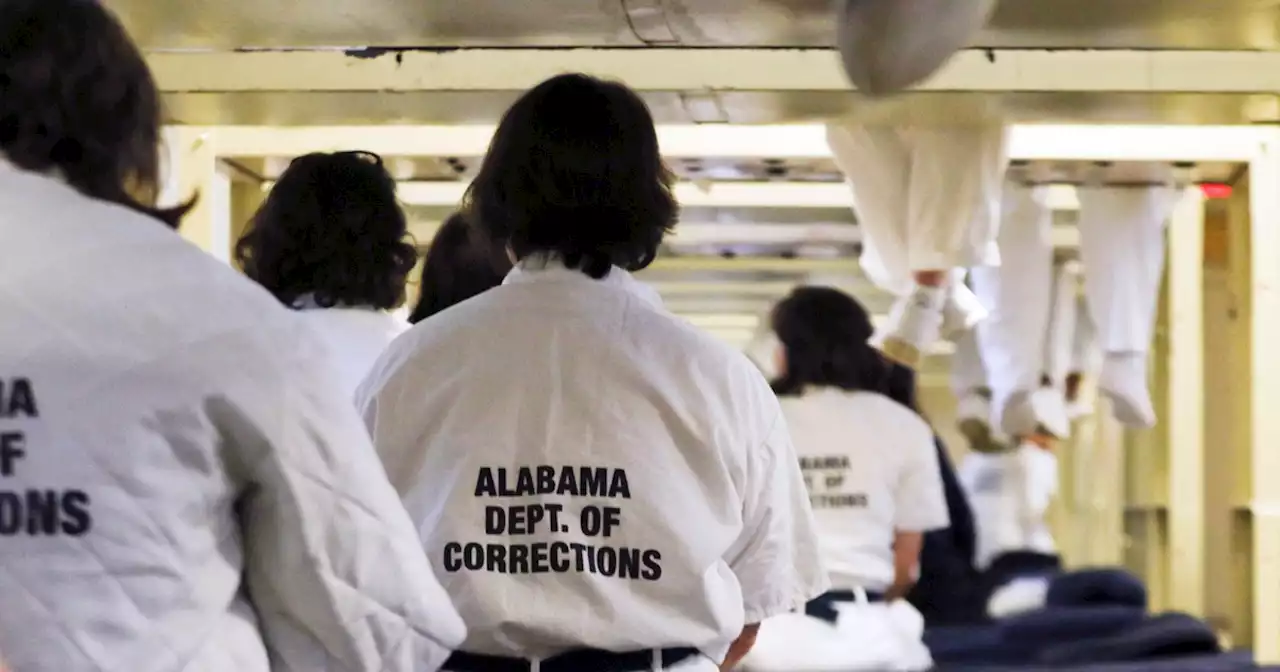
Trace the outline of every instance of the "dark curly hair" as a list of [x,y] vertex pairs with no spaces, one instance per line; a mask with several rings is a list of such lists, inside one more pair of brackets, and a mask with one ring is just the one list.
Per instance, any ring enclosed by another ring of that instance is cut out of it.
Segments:
[[406,280],[417,260],[416,248],[408,239],[406,217],[396,198],[396,184],[377,155],[366,152],[312,153],[296,158],[282,174],[236,244],[235,255],[247,275],[267,289],[287,306],[293,306],[299,298],[309,295],[322,307],[356,306],[391,309],[404,303]]
[[430,243],[422,269],[417,303],[408,320],[415,324],[443,310],[501,284],[512,264],[502,251],[492,249],[477,238],[463,215],[456,213],[445,220]]
[[478,174],[465,195],[463,208],[470,221],[498,247],[509,247],[518,260],[535,253],[548,253],[595,279],[606,277],[612,265],[635,271],[653,262],[664,235],[674,227],[679,209],[671,190],[673,177],[661,159],[652,116],[642,99],[625,86],[579,74],[567,74],[548,79],[523,95],[503,116]]
[[159,156],[161,113],[158,90],[143,57],[114,16],[98,2],[86,0],[2,0],[0,28],[0,153],[19,168],[35,172],[57,172],[76,190],[88,197],[121,205],[176,228],[195,200],[174,208],[157,208],[152,205],[159,192]]
[[785,354],[785,371],[773,384],[774,391],[781,396],[801,394],[808,386],[825,386],[854,391],[888,392],[891,382],[892,366],[869,342],[874,332],[869,314],[854,298],[837,289],[826,287],[806,286],[795,289],[774,308],[770,321]]

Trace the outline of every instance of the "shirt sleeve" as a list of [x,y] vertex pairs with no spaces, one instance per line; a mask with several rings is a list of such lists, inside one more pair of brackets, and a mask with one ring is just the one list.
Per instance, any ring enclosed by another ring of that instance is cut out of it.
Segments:
[[758,623],[772,616],[793,611],[830,589],[829,579],[820,559],[816,531],[807,491],[785,423],[775,401],[775,418],[765,440],[747,456],[746,483],[743,507],[743,533],[725,558],[740,583],[744,602],[745,624]]
[[950,523],[940,465],[931,429],[914,415],[911,419],[920,423],[907,425],[913,431],[905,432],[899,437],[903,444],[899,448],[906,457],[896,490],[894,524],[896,530],[906,532],[925,532],[948,527]]
[[465,636],[465,626],[434,574],[406,511],[388,482],[353,406],[332,381],[320,372],[305,369],[291,371],[274,399],[260,398],[263,407],[237,414],[230,441],[244,455],[248,454],[247,489],[239,504],[244,532],[246,578],[275,669],[356,672],[419,672],[437,669]]

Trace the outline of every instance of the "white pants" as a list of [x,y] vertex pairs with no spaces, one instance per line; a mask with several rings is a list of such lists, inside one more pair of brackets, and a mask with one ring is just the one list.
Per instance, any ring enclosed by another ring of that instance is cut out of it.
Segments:
[[1165,254],[1164,228],[1181,193],[1177,187],[1079,187],[1081,255],[1085,268],[1085,290],[1099,345],[1104,353],[1144,355],[1150,350]]
[[954,341],[955,349],[951,359],[951,382],[953,393],[959,398],[979,389],[988,387],[988,378],[977,340],[977,329],[972,329],[957,334]]
[[801,614],[783,614],[762,622],[755,646],[742,662],[741,669],[747,672],[908,672],[928,670],[933,667],[932,660],[922,640],[924,622],[919,613],[903,599],[892,603],[840,604],[837,624],[833,624]]
[[1079,336],[1078,311],[1081,304],[1079,289],[1079,266],[1073,262],[1056,265],[1053,271],[1052,299],[1049,308],[1048,330],[1045,338],[1043,370],[1051,385],[1061,388],[1070,373],[1079,371],[1074,365],[1075,360],[1074,349]]
[[1069,367],[1069,373],[1085,373],[1096,372],[1100,364],[1100,350],[1097,343],[1096,330],[1086,296],[1079,294],[1076,298],[1074,314],[1075,315]]
[[912,272],[999,264],[994,241],[999,222],[1000,196],[1007,164],[1007,129],[999,125],[956,127],[909,127],[865,126],[850,122],[829,122],[826,135],[837,165],[846,176],[853,191],[856,211],[863,234],[862,267],[879,287],[902,297],[913,289]]
[[1045,346],[1050,327],[1053,274],[1052,211],[1047,207],[1045,189],[1010,184],[1005,190],[1001,224],[997,240],[1002,263],[996,267],[987,266],[971,268],[970,277],[975,292],[989,312],[988,318],[978,325],[978,346],[992,393],[993,407],[999,415],[1012,397],[1038,390],[1045,368]]

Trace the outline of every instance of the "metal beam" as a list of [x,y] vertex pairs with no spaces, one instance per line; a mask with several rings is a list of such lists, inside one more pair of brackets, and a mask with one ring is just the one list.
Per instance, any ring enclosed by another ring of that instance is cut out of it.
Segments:
[[[1020,124],[1012,126],[1009,149],[1011,158],[1024,160],[1153,161],[1249,161],[1260,154],[1266,128],[1247,126],[1193,126]],[[433,126],[387,126],[313,126],[307,127],[239,126],[206,127],[201,130],[216,134],[220,157],[295,156],[311,152],[359,148],[389,156],[483,157],[496,127],[489,125]],[[831,159],[822,124],[770,125],[725,125],[664,125],[656,127],[662,151],[667,158],[725,158]]]
[[729,259],[714,257],[665,257],[656,260],[646,269],[653,272],[704,272],[708,271],[738,273],[774,273],[804,275],[815,273],[859,273],[858,261],[854,259],[814,259],[767,257],[744,257]]
[[[726,181],[722,182],[683,182],[675,185],[674,192],[682,206],[704,208],[813,208],[824,209],[854,207],[852,190],[844,183],[767,182]],[[418,206],[451,207],[461,202],[468,183],[461,181],[407,181],[399,183],[397,188],[400,199],[406,204]],[[1056,210],[1075,210],[1080,207],[1074,187],[1066,185],[1055,185],[1049,189],[1049,207]]]
[[[147,60],[163,92],[323,91],[380,92],[433,91],[520,91],[563,72],[583,72],[624,82],[640,91],[847,91],[852,89],[831,49],[691,48],[572,48],[389,50],[379,55],[328,50],[224,52],[155,52]],[[933,77],[915,88],[922,91],[985,92],[1263,93],[1280,91],[1280,53],[1261,51],[1201,51],[974,49],[961,52]]]
[[[757,222],[743,222],[728,224],[709,222],[681,222],[666,239],[666,244],[676,247],[714,245],[767,245],[790,246],[819,245],[856,245],[862,242],[862,229],[853,223],[826,223],[800,224]],[[1074,226],[1057,225],[1053,227],[1051,235],[1056,248],[1077,248],[1079,241],[1079,230]],[[418,242],[425,243],[433,238],[442,223],[437,221],[414,222],[410,229]],[[682,199],[682,204],[688,207],[690,203]]]

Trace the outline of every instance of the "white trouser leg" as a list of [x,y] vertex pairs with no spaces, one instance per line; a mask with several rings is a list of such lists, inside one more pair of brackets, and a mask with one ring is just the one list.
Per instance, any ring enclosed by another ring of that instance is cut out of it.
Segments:
[[1083,417],[1093,413],[1093,406],[1089,398],[1082,391],[1083,379],[1096,375],[1101,365],[1101,354],[1097,344],[1096,331],[1085,294],[1077,294],[1074,305],[1074,324],[1070,347],[1070,357],[1068,363],[1068,378],[1071,382],[1074,394],[1068,398],[1068,413],[1071,418]]
[[[910,198],[907,211],[907,244],[911,271],[943,270],[1000,264],[996,238],[1001,219],[1000,213],[1004,175],[1008,162],[1006,129],[997,125],[954,128],[915,127],[902,131],[911,151]],[[988,316],[986,308],[963,282],[964,271],[953,271],[944,312],[943,332],[953,338],[959,332],[971,329]]]
[[976,329],[959,332],[955,337],[955,348],[951,363],[951,383],[957,402],[956,414],[958,427],[973,451],[990,452],[998,449],[996,437],[991,436],[991,402],[986,373],[978,346]]
[[1097,331],[1086,295],[1077,295],[1075,303],[1075,318],[1070,357],[1070,373],[1086,375],[1096,372],[1100,364],[1100,350],[1097,340]]
[[1079,225],[1081,234],[1081,255],[1086,268],[1085,287],[1104,359],[1098,383],[1101,392],[1111,400],[1114,413],[1122,423],[1135,426],[1152,426],[1156,419],[1147,384],[1147,359],[1152,337],[1164,259],[1164,227],[1181,192],[1173,187],[1116,188],[1112,187],[1090,187],[1078,189],[1081,206]]
[[862,236],[861,266],[873,283],[900,297],[890,312],[887,325],[873,340],[888,356],[912,367],[917,366],[926,349],[937,337],[944,319],[943,310],[946,297],[943,288],[919,288],[915,286],[908,256],[906,216],[910,195],[908,190],[911,170],[909,150],[900,132],[895,128],[883,126],[865,126],[848,122],[830,122],[827,127],[827,138],[837,165],[845,175],[852,190]]
[[971,391],[983,389],[988,387],[987,375],[981,356],[977,341],[976,331],[969,331],[957,335],[955,341],[955,350],[951,360],[951,381],[953,392],[959,397]]
[[983,316],[982,308],[955,279],[941,287],[915,286],[912,273],[922,271],[949,271],[977,263],[999,263],[991,240],[998,222],[999,190],[1006,162],[1006,130],[999,125],[943,129],[868,127],[842,122],[828,124],[828,141],[838,165],[849,179],[864,235],[863,268],[875,283],[901,297],[890,314],[887,326],[875,339],[886,355],[914,367],[944,329],[944,321],[953,329],[969,328]]
[[1002,225],[998,237],[1001,265],[997,267],[979,267],[971,271],[975,292],[990,311],[989,317],[978,326],[978,343],[987,372],[998,426],[1010,436],[1026,434],[1034,430],[1039,421],[1033,414],[1028,399],[1039,387],[1044,368],[1043,354],[1049,319],[1052,290],[1052,214],[1045,202],[1045,189],[1010,185],[1005,190]]
[[1077,307],[1079,291],[1079,267],[1074,261],[1055,265],[1052,298],[1050,306],[1049,327],[1045,338],[1044,371],[1051,386],[1061,389],[1064,385],[1066,377],[1072,371],[1073,355],[1073,344],[1076,335]]
[[853,194],[858,223],[861,230],[863,251],[860,261],[864,271],[877,286],[898,296],[904,296],[912,290],[913,284],[907,254],[906,230],[905,225],[910,167],[908,152],[896,130],[891,127],[867,126],[845,121],[834,121],[827,124],[827,140],[836,164],[845,176]]
[[1070,410],[1066,396],[1066,380],[1070,370],[1072,355],[1072,342],[1075,335],[1076,309],[1079,284],[1079,264],[1074,262],[1056,264],[1053,271],[1051,300],[1049,307],[1048,324],[1044,338],[1043,365],[1044,385],[1033,393],[1031,403],[1032,411],[1041,427],[1057,437],[1065,438],[1070,431],[1071,419],[1078,416]]
[[1000,213],[1007,163],[1008,130],[1001,125],[961,127],[914,127],[902,131],[910,152],[910,177],[906,215],[908,262],[912,271],[945,270],[1000,264],[996,238],[1001,219]]

